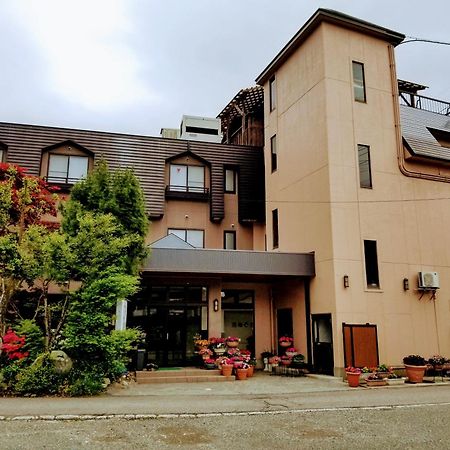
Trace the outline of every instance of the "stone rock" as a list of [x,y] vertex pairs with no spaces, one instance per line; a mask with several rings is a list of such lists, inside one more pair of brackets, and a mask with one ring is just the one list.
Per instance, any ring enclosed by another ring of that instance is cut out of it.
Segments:
[[72,369],[73,363],[70,357],[64,352],[60,350],[55,350],[50,353],[49,358],[54,367],[55,372],[59,374],[66,374]]

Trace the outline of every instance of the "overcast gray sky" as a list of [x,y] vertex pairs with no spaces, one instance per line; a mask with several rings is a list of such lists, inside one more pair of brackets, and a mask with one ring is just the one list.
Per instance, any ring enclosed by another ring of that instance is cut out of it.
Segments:
[[[215,117],[240,88],[253,85],[256,77],[317,8],[324,7],[338,10],[412,36],[450,41],[448,20],[450,11],[448,0],[411,1],[373,0],[348,1],[340,0],[160,0],[0,0],[0,121],[25,123],[150,135],[158,135],[161,127],[178,127],[182,114],[189,114]],[[425,95],[450,101],[450,47],[420,43],[399,45],[396,51],[398,77],[430,86]]]

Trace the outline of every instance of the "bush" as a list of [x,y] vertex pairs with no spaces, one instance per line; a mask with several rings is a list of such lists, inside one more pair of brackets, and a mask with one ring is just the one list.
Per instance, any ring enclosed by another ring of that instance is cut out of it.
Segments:
[[34,394],[38,395],[45,394],[57,394],[60,390],[63,379],[60,375],[56,374],[48,354],[41,354],[32,365],[22,368],[16,377],[16,382],[14,388],[15,392],[19,394]]
[[28,352],[30,360],[35,360],[39,354],[41,354],[44,350],[44,338],[43,333],[41,329],[34,320],[25,319],[20,321],[18,325],[14,327],[17,334],[25,337],[25,343],[22,350]]
[[70,396],[88,396],[99,394],[105,390],[104,378],[102,373],[94,368],[88,368],[84,369],[78,368],[71,372],[64,390],[64,393]]

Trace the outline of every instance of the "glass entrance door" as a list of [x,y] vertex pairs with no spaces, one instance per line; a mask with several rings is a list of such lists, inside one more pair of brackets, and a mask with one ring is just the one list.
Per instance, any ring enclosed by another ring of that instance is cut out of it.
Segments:
[[142,298],[135,298],[129,307],[128,326],[139,326],[146,334],[146,348],[147,362],[156,364],[160,367],[194,365],[196,364],[196,358],[194,342],[194,335],[207,334],[207,292],[205,287],[193,287],[173,286],[171,287],[152,287],[142,291]]

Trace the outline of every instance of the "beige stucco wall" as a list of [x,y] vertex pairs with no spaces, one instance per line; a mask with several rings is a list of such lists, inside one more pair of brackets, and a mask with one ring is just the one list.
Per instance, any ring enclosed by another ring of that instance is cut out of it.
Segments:
[[[343,367],[342,323],[372,323],[378,326],[380,363],[400,364],[403,356],[410,353],[420,353],[427,357],[435,353],[450,354],[450,238],[445,231],[450,223],[450,184],[405,177],[398,169],[397,150],[395,94],[392,78],[389,46],[386,42],[329,24],[322,24],[276,73],[277,91],[277,109],[271,113],[268,109],[268,83],[265,87],[266,103],[266,137],[265,146],[268,250],[272,249],[271,212],[276,207],[279,211],[279,251],[316,251],[316,277],[311,283],[311,313],[332,313],[334,352],[336,372]],[[364,239],[377,240],[380,289],[366,289],[363,244]],[[437,301],[429,301],[429,293],[419,300],[420,294],[417,290],[417,272],[426,270],[440,272],[441,286]],[[357,144],[370,145],[373,189],[360,189]],[[353,101],[352,61],[363,62],[365,71],[367,104]],[[270,173],[270,137],[277,133],[278,169],[274,174]],[[410,291],[403,291],[402,279],[409,278]],[[350,288],[343,288],[343,277],[349,275]]]

